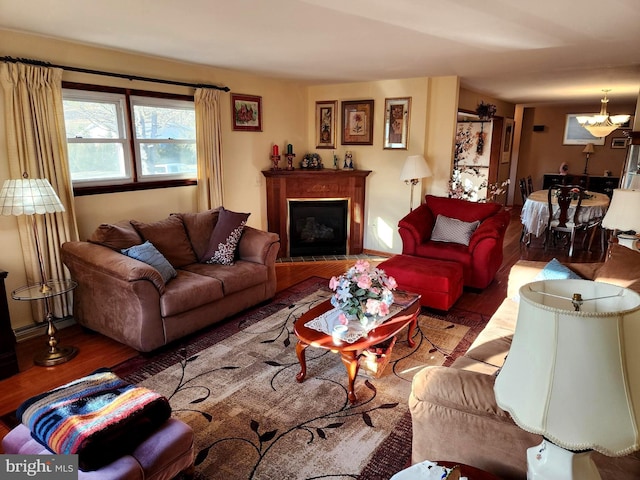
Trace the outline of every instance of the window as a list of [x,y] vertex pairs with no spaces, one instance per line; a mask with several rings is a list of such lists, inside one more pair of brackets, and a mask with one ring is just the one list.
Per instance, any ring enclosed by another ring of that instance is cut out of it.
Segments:
[[79,189],[90,187],[121,186],[120,190],[164,186],[169,181],[188,180],[197,178],[195,127],[195,114],[193,100],[187,100],[144,95],[144,92],[83,90],[64,88],[63,100],[71,176],[74,186]]

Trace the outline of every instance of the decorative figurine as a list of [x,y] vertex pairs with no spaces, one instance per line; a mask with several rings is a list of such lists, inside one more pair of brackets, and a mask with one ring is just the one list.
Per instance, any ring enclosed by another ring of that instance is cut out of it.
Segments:
[[335,170],[338,170],[339,168],[338,161],[338,156],[337,156],[334,151],[333,158],[333,166]]
[[342,168],[346,169],[353,168],[348,165],[352,164],[352,152],[350,151],[346,151],[344,161],[344,167]]

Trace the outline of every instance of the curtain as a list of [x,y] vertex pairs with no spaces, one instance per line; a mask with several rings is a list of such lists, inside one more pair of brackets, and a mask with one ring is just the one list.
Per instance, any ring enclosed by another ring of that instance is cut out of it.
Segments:
[[[62,69],[35,66],[18,63],[2,63],[0,67],[0,83],[4,91],[5,121],[10,178],[21,178],[25,173],[30,178],[45,178],[49,180],[65,208],[65,212],[51,214],[17,217],[27,280],[31,284],[38,284],[41,280],[34,234],[34,221],[41,247],[46,279],[69,279],[69,274],[61,260],[60,247],[63,242],[79,239],[75,215],[72,185],[68,161],[61,86]],[[51,298],[52,302],[49,306],[55,317],[64,317],[72,314],[71,294]],[[43,302],[33,302],[36,321],[43,321]]]
[[197,88],[194,97],[196,121],[196,137],[198,170],[197,201],[198,211],[203,211],[223,205],[223,182],[222,159],[220,106],[220,90]]

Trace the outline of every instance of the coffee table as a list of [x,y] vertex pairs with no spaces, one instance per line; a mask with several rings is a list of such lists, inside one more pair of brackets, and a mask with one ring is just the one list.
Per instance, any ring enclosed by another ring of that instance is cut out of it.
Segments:
[[403,306],[399,312],[369,332],[367,336],[350,343],[334,339],[332,335],[307,327],[306,323],[334,308],[328,300],[311,309],[300,317],[294,324],[294,332],[298,340],[296,347],[296,352],[301,368],[296,377],[297,382],[303,382],[306,376],[306,364],[305,351],[308,346],[327,349],[340,354],[341,359],[347,371],[348,379],[348,399],[353,405],[357,400],[354,390],[355,379],[359,369],[358,354],[371,346],[381,343],[397,334],[403,329],[408,326],[407,338],[409,346],[413,348],[415,344],[412,338],[420,310],[419,295],[415,295],[412,303]]

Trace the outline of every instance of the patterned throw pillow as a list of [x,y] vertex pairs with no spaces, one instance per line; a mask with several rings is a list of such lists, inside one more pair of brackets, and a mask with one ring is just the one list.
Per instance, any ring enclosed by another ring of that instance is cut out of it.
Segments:
[[133,246],[129,248],[121,250],[121,253],[127,256],[143,262],[153,267],[158,270],[166,284],[168,281],[177,276],[177,272],[164,256],[159,252],[151,242],[146,241],[142,244]]
[[239,242],[245,225],[250,214],[234,212],[221,208],[217,222],[213,230],[206,253],[203,256],[202,262],[213,264],[232,265],[235,260],[237,247]]
[[431,235],[431,240],[434,241],[456,243],[468,246],[469,244],[470,238],[479,225],[481,221],[466,222],[453,218],[447,217],[442,215],[438,215]]

